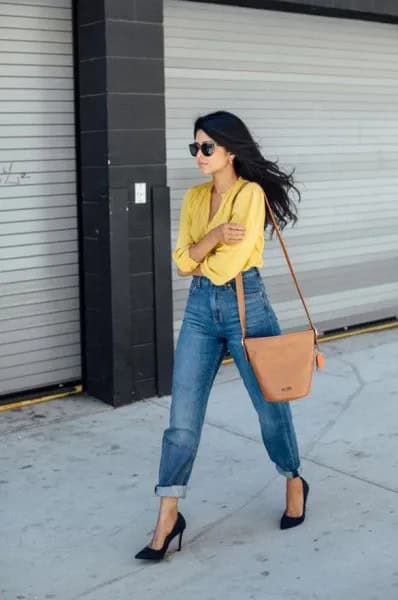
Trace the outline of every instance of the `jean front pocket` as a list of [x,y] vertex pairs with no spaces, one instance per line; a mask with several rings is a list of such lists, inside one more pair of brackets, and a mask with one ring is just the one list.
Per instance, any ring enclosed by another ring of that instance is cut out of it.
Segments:
[[[243,282],[244,294],[245,298],[252,296],[262,296],[262,289],[260,280],[248,280]],[[231,288],[233,289],[235,296],[237,296],[236,286],[236,282],[234,280],[231,284]]]
[[245,301],[246,321],[247,333],[248,337],[261,337],[279,335],[281,331],[278,320],[267,294],[263,283],[261,279],[257,290],[252,293],[245,293]]
[[200,287],[200,283],[198,281],[194,276],[191,281],[191,283],[188,291],[188,295],[190,296],[194,294],[199,288]]

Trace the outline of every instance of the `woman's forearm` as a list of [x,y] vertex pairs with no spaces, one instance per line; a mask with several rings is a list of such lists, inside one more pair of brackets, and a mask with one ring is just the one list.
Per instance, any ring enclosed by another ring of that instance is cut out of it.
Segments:
[[182,276],[197,275],[201,275],[201,264],[206,257],[211,254],[218,244],[235,244],[239,242],[244,238],[245,232],[245,227],[237,223],[225,223],[216,227],[207,233],[198,243],[190,245],[188,250],[190,258],[198,264],[198,265],[194,271],[184,272],[178,269],[178,274]]
[[196,244],[192,244],[189,248],[189,254],[192,259],[198,263],[197,267],[194,271],[190,272],[184,272],[178,269],[178,273],[180,276],[184,276],[201,275],[201,266],[200,264],[207,255],[218,245],[219,241],[217,233],[215,229],[213,229],[207,234]]
[[199,263],[201,263],[206,256],[217,246],[220,240],[218,238],[216,228],[207,233],[197,244],[192,244],[189,249],[189,254],[192,259]]

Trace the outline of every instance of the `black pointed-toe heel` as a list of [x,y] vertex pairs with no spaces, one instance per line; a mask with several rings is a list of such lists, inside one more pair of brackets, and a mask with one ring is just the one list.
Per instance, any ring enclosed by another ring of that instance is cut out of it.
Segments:
[[299,517],[292,517],[287,515],[285,511],[281,519],[280,524],[280,529],[286,529],[294,527],[302,523],[305,519],[306,502],[309,490],[309,486],[307,482],[300,476],[301,481],[302,479],[303,487],[304,501],[303,510],[303,514]]
[[178,535],[180,536],[179,539],[178,551],[182,550],[181,549],[182,536],[186,526],[186,522],[182,514],[178,511],[176,522],[172,530],[166,537],[162,548],[158,549],[154,549],[148,546],[145,547],[135,555],[135,558],[140,559],[157,560],[161,560],[164,556],[172,539]]

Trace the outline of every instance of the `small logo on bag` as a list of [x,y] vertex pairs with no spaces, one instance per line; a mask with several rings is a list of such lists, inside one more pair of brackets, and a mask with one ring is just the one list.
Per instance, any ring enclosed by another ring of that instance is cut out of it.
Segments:
[[291,391],[292,389],[292,387],[291,386],[287,386],[282,388],[281,387],[281,391],[285,392],[286,391]]

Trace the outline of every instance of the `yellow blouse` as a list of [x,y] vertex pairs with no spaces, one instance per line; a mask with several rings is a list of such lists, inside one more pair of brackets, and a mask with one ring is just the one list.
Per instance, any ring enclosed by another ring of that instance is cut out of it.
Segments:
[[[211,191],[213,182],[209,181],[189,188],[185,194],[181,208],[178,238],[172,256],[175,263],[180,270],[187,273],[192,272],[200,265],[202,274],[207,277],[216,285],[222,285],[236,276],[240,271],[244,271],[254,266],[263,267],[265,209],[264,192],[260,185],[255,182],[249,182],[237,196],[232,211],[232,201],[238,191],[247,180],[241,177],[226,191],[221,194],[221,204],[212,219],[208,222],[211,205]],[[210,230],[226,222],[239,223],[245,227],[245,236],[240,242],[232,244],[221,243],[199,264],[189,256],[189,248],[191,244],[198,243]]]

